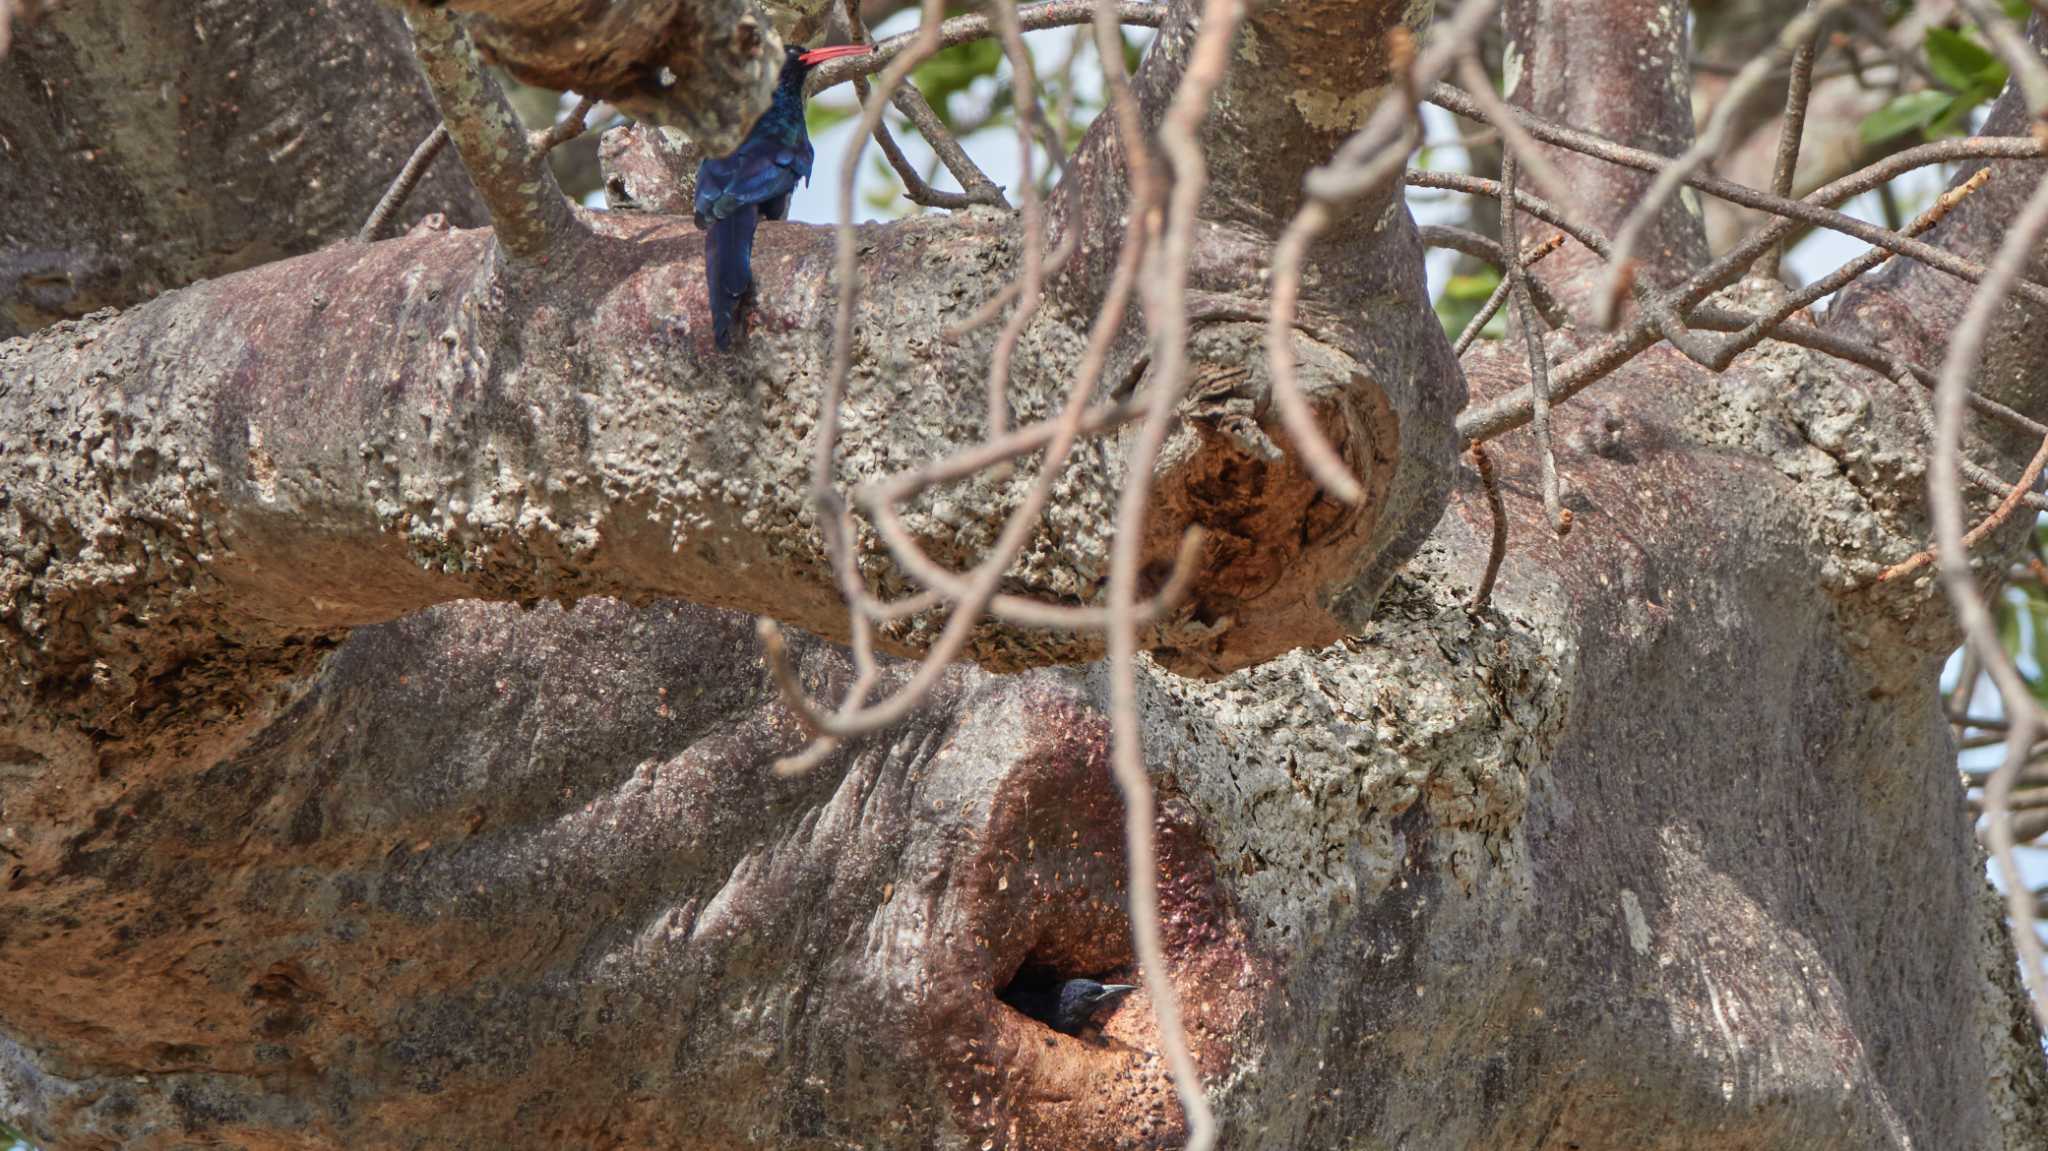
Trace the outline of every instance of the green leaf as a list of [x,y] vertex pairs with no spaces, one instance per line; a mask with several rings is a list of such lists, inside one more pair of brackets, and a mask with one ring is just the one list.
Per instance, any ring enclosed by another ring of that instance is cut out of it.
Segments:
[[1977,89],[1954,96],[1949,104],[1926,126],[1926,135],[1931,138],[1943,136],[1958,136],[1967,134],[1970,113],[1982,104],[1996,96],[1997,90]]
[[858,105],[816,101],[811,101],[806,108],[807,131],[815,137],[859,115]]
[[1995,72],[1997,80],[1995,87],[2002,87],[2004,82],[2004,67],[1990,51],[1963,33],[1946,27],[1934,26],[1925,33],[1924,51],[1932,73],[1943,86],[1954,92],[1966,92],[1990,82]]
[[915,82],[943,123],[951,128],[954,123],[950,109],[951,96],[967,89],[979,78],[994,76],[1003,59],[1003,49],[994,39],[981,39],[943,50],[918,67],[913,74]]
[[1861,136],[1864,144],[1876,144],[1925,127],[1951,109],[1953,97],[1947,92],[1925,90],[1902,94],[1865,118],[1861,124]]
[[[1455,339],[1475,316],[1500,282],[1500,273],[1490,267],[1474,273],[1454,275],[1449,278],[1435,304],[1437,315],[1448,336]],[[1484,331],[1491,336],[1501,324],[1497,315]]]
[[2020,629],[2019,612],[2008,597],[2000,597],[1993,606],[2001,645],[2008,654],[2017,654],[2020,649]]
[[872,211],[902,215],[908,200],[899,201],[900,187],[896,173],[883,156],[877,152],[869,156],[869,166],[872,173],[882,181],[878,186],[868,189],[863,196],[863,201]]

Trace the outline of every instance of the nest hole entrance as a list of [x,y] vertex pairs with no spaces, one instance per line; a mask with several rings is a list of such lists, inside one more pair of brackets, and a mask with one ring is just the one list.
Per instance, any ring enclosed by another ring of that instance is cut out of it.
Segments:
[[1129,962],[1113,967],[1084,967],[1070,963],[1064,964],[1033,954],[996,993],[996,997],[1005,1007],[1051,1030],[1073,1035],[1099,1027],[1128,994],[1114,990],[1107,995],[1091,994],[1078,1004],[1062,1005],[1062,995],[1069,983],[1080,981],[1112,988],[1136,983]]

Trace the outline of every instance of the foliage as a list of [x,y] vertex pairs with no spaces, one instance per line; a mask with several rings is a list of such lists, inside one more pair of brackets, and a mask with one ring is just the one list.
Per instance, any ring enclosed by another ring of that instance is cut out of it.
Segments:
[[1938,87],[1902,92],[1862,121],[1861,134],[1865,144],[1877,144],[1916,132],[1932,137],[1960,134],[1968,128],[1969,114],[1996,97],[2008,81],[2005,65],[1975,37],[1963,31],[1935,25],[1926,30],[1922,48],[1927,67]]
[[[2017,573],[1994,604],[2000,638],[2036,698],[2048,701],[2048,639],[2048,586],[2037,577],[2043,572],[2030,563],[2025,577]],[[2048,552],[2048,522],[2039,522],[2035,527],[2028,558],[2035,560]]]
[[[951,131],[959,131],[963,124],[953,98],[971,91],[976,82],[986,77],[993,83],[1004,60],[1003,47],[994,39],[983,39],[944,49],[917,67],[911,76],[943,124]],[[1011,92],[1008,84],[994,87],[987,114],[991,122],[1010,107]],[[977,122],[972,127],[984,126]]]
[[[985,39],[943,49],[914,70],[910,76],[943,126],[979,157],[984,150],[977,145],[987,132],[1001,133],[1006,150],[1017,119],[1007,61],[999,40]],[[1066,46],[1045,58],[1046,33],[1033,33],[1026,41],[1035,47],[1039,113],[1057,135],[1059,146],[1071,154],[1102,107],[1101,91],[1075,82],[1092,71],[1081,52],[1093,53],[1091,32],[1077,28]],[[875,211],[912,210],[880,155],[873,158],[876,176],[862,178],[868,188],[863,199]],[[807,108],[808,126],[814,138],[858,116],[858,104],[843,96],[812,101]],[[1135,70],[1149,41],[1149,30],[1125,29],[1123,39],[1126,69]],[[1041,191],[1048,193],[1058,178],[1055,166],[1042,157],[1036,168]],[[900,138],[916,135],[915,129],[891,114],[891,126]],[[944,185],[943,168],[927,165],[927,178]]]
[[[1500,272],[1489,266],[1473,272],[1456,274],[1449,277],[1435,303],[1437,315],[1447,335],[1455,339],[1473,319],[1500,282]],[[1505,330],[1498,312],[1483,331],[1485,336],[1498,338]]]

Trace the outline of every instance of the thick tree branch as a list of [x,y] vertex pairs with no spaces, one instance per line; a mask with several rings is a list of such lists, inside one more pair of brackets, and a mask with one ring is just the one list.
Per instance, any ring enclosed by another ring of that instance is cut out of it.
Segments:
[[[1377,106],[1387,91],[1395,33],[1417,34],[1428,12],[1417,6],[1366,0],[1331,5],[1303,2],[1256,6],[1247,12],[1226,73],[1198,135],[1206,156],[1214,157],[1202,209],[1204,238],[1269,253],[1283,225],[1303,201],[1303,181]],[[1391,506],[1413,509],[1413,515],[1378,519],[1371,549],[1382,558],[1342,600],[1360,623],[1395,566],[1426,534],[1456,467],[1455,446],[1440,432],[1464,399],[1456,363],[1428,301],[1414,225],[1389,188],[1335,222],[1326,238],[1306,254],[1309,289],[1298,327],[1332,340],[1363,367],[1361,382],[1386,391],[1398,420],[1399,443],[1367,451],[1354,439],[1338,448],[1345,467],[1368,473],[1375,455],[1390,465],[1391,476],[1360,475],[1366,490],[1386,483]],[[1110,275],[1115,240],[1131,207],[1126,151],[1109,116],[1103,116],[1080,144],[1049,208],[1057,241],[1075,240],[1079,253],[1052,292],[1070,303],[1088,295]],[[1193,331],[1200,338],[1204,313],[1221,318],[1264,317],[1266,290],[1198,257],[1189,268]],[[1170,17],[1133,82],[1151,127],[1181,78],[1196,31],[1189,16]],[[1326,302],[1343,297],[1379,300],[1370,335],[1352,330]],[[1144,348],[1128,340],[1113,353],[1112,373],[1141,381],[1150,364]]]
[[[1680,156],[1694,141],[1686,19],[1663,0],[1508,0],[1505,15],[1508,37],[1503,79],[1509,100],[1542,116],[1662,156]],[[1553,149],[1547,158],[1572,181],[1572,198],[1590,224],[1613,236],[1655,180],[1654,174],[1621,169]],[[1667,287],[1704,262],[1708,253],[1699,217],[1675,196],[1648,222],[1640,241],[1642,278],[1656,287]],[[1569,245],[1536,273],[1562,299],[1575,308],[1589,308],[1593,301],[1592,273],[1600,262],[1578,245]]]
[[755,0],[626,0],[620,3],[591,4],[576,0],[449,0],[447,8],[468,14],[465,23],[485,59],[504,67],[524,83],[601,99],[638,119],[683,129],[693,141],[716,155],[732,150],[769,102],[783,59],[782,44],[770,20]]
[[[1613,340],[1551,332],[1559,392],[1611,372],[1614,386],[1551,412],[1573,535],[1549,531],[1531,436],[1488,444],[1493,482],[1429,470],[1463,384],[1422,298],[1415,234],[1392,197],[1419,87],[1410,79],[1331,176],[1371,210],[1320,202],[1333,243],[1296,246],[1298,308],[1276,325],[1318,425],[1367,495],[1357,510],[1323,496],[1281,437],[1263,348],[1274,225],[1302,203],[1301,168],[1261,190],[1216,141],[1359,91],[1275,19],[1384,41],[1329,49],[1339,70],[1405,41],[1383,6],[1288,2],[1278,16],[1213,0],[1199,26],[1180,15],[1143,81],[1154,125],[1173,92],[1170,189],[1134,104],[1119,100],[1047,248],[1074,253],[1017,336],[1009,435],[990,441],[991,299],[1029,304],[1026,229],[992,212],[845,230],[846,257],[866,285],[848,314],[833,434],[819,431],[836,247],[820,228],[761,226],[757,324],[730,355],[709,348],[697,231],[618,212],[537,275],[502,275],[491,237],[467,231],[329,249],[0,347],[0,1108],[50,1146],[524,1146],[1124,1151],[1190,1140],[1165,1069],[1205,1084],[1225,1137],[1287,1147],[1738,1146],[1763,1151],[2019,1147],[2045,1124],[2048,1088],[1961,803],[1929,653],[1954,632],[1926,589],[1855,582],[1919,546],[1917,436],[1854,361],[1915,389],[1928,373],[1889,343],[1785,321],[1723,372],[1687,358],[1782,306],[1752,284],[1703,302],[1785,234],[1698,272]],[[948,607],[989,592],[1023,624],[974,628],[963,653],[1000,668],[1096,655],[1074,628],[1115,625],[1113,669],[1000,676],[789,637],[764,664],[752,619],[647,600],[682,594],[841,632],[850,600],[889,649],[927,651]],[[1183,1005],[1187,1060],[1141,991],[1093,1039],[1056,1034],[1017,1010],[1017,987],[1046,971],[1140,982]],[[1482,343],[1467,358],[1480,419],[1529,388],[1527,349]],[[1026,484],[1044,481],[1046,514],[976,588]],[[644,133],[615,168],[627,194],[685,158]],[[1513,206],[1605,251],[1609,225],[1516,191]],[[831,744],[805,730],[888,704],[897,723]],[[1097,248],[1081,213],[1122,204],[1117,243]],[[1109,91],[1125,94],[1113,20],[1103,19]],[[586,598],[572,611],[443,600]],[[1418,515],[1433,534],[1416,548],[1385,523]],[[1226,40],[1240,14],[1282,41]]]
[[[98,659],[120,669],[103,686],[114,697],[190,655],[188,637],[320,635],[452,598],[662,594],[757,611],[830,635],[844,629],[844,609],[817,543],[802,462],[826,346],[820,317],[829,235],[800,225],[764,225],[756,254],[761,323],[742,356],[710,348],[694,229],[622,217],[554,266],[546,284],[506,297],[492,290],[488,235],[462,233],[346,247],[207,283],[135,312],[4,347],[0,376],[18,383],[1,459],[11,532],[50,539],[58,551],[39,569],[0,559],[24,606],[11,622],[10,662],[54,683]],[[873,281],[856,329],[892,331],[891,349],[863,346],[842,466],[859,478],[970,447],[983,429],[944,415],[980,386],[988,333],[951,344],[940,336],[978,305],[990,264],[966,253],[1015,250],[1010,224],[944,219],[868,231],[863,262]],[[1198,668],[1239,666],[1340,628],[1322,598],[1366,561],[1365,518],[1331,515],[1292,495],[1258,513],[1177,496],[1154,519],[1176,541],[1186,525],[1205,524],[1220,542],[1181,619],[1158,636],[1173,661]],[[1107,522],[1083,515],[1049,524],[1006,586],[1066,603],[1091,603],[1106,571]],[[985,475],[920,499],[906,520],[934,557],[956,564],[980,552],[1018,488]],[[1319,400],[1360,439],[1385,433],[1378,403],[1344,354],[1312,344]],[[999,666],[1094,657],[1099,639],[990,627],[977,634],[968,654]],[[163,565],[105,565],[56,543],[111,517],[140,517],[157,527],[129,535],[129,546],[180,559]],[[1021,424],[1047,418],[1069,361],[1048,355],[1021,363],[1010,393]],[[1200,475],[1242,450],[1204,430],[1234,408],[1204,394],[1175,467]],[[101,458],[62,446],[111,418],[122,428]],[[888,594],[902,578],[872,542],[860,559],[869,581]],[[911,619],[882,636],[887,647],[912,651],[929,640],[929,620]],[[1110,482],[1110,463],[1090,452],[1062,482],[1086,487]],[[155,623],[132,630],[104,625],[117,603]],[[177,468],[132,466],[145,441],[152,459],[186,461]],[[1246,257],[1199,245],[1198,260]]]
[[540,260],[582,232],[541,149],[535,146],[498,85],[484,69],[469,38],[449,15],[435,8],[418,7],[409,14],[421,63],[458,154],[490,209],[496,237],[508,253],[520,260]]

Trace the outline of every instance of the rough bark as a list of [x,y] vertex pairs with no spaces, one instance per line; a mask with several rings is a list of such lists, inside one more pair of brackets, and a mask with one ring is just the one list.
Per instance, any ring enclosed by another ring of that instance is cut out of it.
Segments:
[[[1444,424],[1465,401],[1461,379],[1429,304],[1414,221],[1390,190],[1359,204],[1316,245],[1306,266],[1295,342],[1327,434],[1367,483],[1368,515],[1351,519],[1317,489],[1291,452],[1282,454],[1261,342],[1266,306],[1265,270],[1273,241],[1302,203],[1302,178],[1364,120],[1388,90],[1388,50],[1384,36],[1357,36],[1356,28],[1423,28],[1429,10],[1415,5],[1297,0],[1254,7],[1200,133],[1211,173],[1187,289],[1194,393],[1159,479],[1150,551],[1163,559],[1190,516],[1214,534],[1207,558],[1223,584],[1251,592],[1210,597],[1196,614],[1274,638],[1269,650],[1326,643],[1363,625],[1381,588],[1440,516],[1456,453]],[[1072,269],[1052,290],[1072,308],[1089,308],[1109,274],[1130,196],[1121,144],[1109,115],[1091,125],[1054,197],[1055,238],[1072,236],[1080,249]],[[1193,4],[1177,4],[1132,82],[1148,126],[1156,126],[1184,69],[1195,31]],[[1362,532],[1364,562],[1333,579],[1317,574],[1313,543],[1331,530]],[[1144,383],[1151,359],[1135,321],[1111,358],[1110,376],[1129,392]],[[1280,591],[1306,575],[1316,602],[1289,607]],[[1296,516],[1317,526],[1297,544],[1275,524]],[[1264,430],[1256,436],[1239,431],[1248,416]]]
[[663,215],[688,215],[694,200],[696,169],[703,155],[683,137],[665,130],[628,124],[605,132],[601,140],[598,157],[607,208],[612,211],[642,211]]
[[[482,54],[528,84],[601,99],[640,119],[678,128],[720,155],[738,145],[755,119],[767,109],[783,59],[782,40],[769,13],[752,0],[630,0],[596,5],[581,0],[428,0],[469,15],[467,26]],[[776,8],[819,12],[827,6],[788,4]]]
[[[397,10],[375,0],[329,0],[297,5],[231,0],[202,5],[156,0],[69,0],[21,32],[0,67],[0,281],[0,337],[18,335],[62,318],[138,303],[166,290],[308,251],[353,234],[411,151],[438,121]],[[484,220],[461,166],[444,161],[412,196],[404,223],[436,211],[467,227]]]
[[[924,711],[793,781],[766,771],[805,734],[776,696],[738,606],[826,630],[839,618],[800,491],[831,298],[829,235],[794,224],[761,230],[761,318],[737,355],[708,352],[695,232],[639,212],[591,222],[598,235],[541,274],[498,266],[485,232],[436,233],[300,257],[0,346],[0,609],[9,662],[0,685],[0,1109],[52,1147],[1160,1147],[1182,1134],[1142,997],[1091,1040],[1049,1033],[997,998],[1020,968],[1128,975],[1119,805],[1106,766],[1100,668],[994,669],[1089,656],[1084,641],[994,629]],[[1395,417],[1381,506],[1321,535],[1262,592],[1240,577],[1323,515],[1283,482],[1293,466],[1227,446],[1266,430],[1256,391],[1198,393],[1180,431],[1215,481],[1163,485],[1169,523],[1259,501],[1254,516],[1208,515],[1247,545],[1208,556],[1187,636],[1143,669],[1147,760],[1159,793],[1170,972],[1234,1147],[2032,1149],[2048,1126],[2048,1084],[1958,790],[1934,672],[1954,633],[1928,582],[1868,587],[1870,573],[1923,543],[1922,444],[1897,385],[1773,344],[1715,376],[1659,348],[1557,414],[1576,527],[1562,544],[1546,528],[1526,432],[1497,443],[1514,542],[1489,614],[1463,607],[1486,557],[1487,504],[1447,455],[1463,385],[1426,310],[1412,225],[1384,203],[1318,250],[1300,346],[1334,422]],[[935,336],[1012,273],[1018,228],[980,212],[862,229],[864,283],[843,472],[857,479],[976,439],[988,332],[955,348]],[[1195,263],[1196,364],[1257,389],[1260,246],[1292,207],[1323,106],[1232,81],[1209,131],[1217,178]],[[1094,591],[1115,454],[1077,466],[1015,586],[1085,601]],[[1671,60],[1610,72],[1590,49],[1526,73],[1520,99],[1665,116]],[[1095,273],[1082,257],[1030,333],[1012,394],[1027,421],[1060,394]],[[945,560],[976,554],[1011,482],[987,479],[914,508],[913,526]],[[1924,359],[1941,334],[1896,318],[1897,285],[1875,285],[1835,323]],[[1527,385],[1521,361],[1500,348],[1467,360],[1476,401]],[[825,699],[852,676],[836,647],[799,639],[800,676]],[[1319,66],[1283,9],[1253,20],[1260,51]],[[1176,67],[1183,18],[1139,79],[1154,113]],[[1115,189],[1112,147],[1084,144],[1072,188]],[[1996,210],[1934,234],[1980,257]],[[2039,416],[2048,401],[1987,371],[1985,389]],[[1220,153],[1266,139],[1280,174]],[[1980,458],[2012,471],[2013,445],[1982,442]],[[1060,227],[1100,222],[1070,193]],[[1142,379],[1144,348],[1130,346],[1116,378]]]

